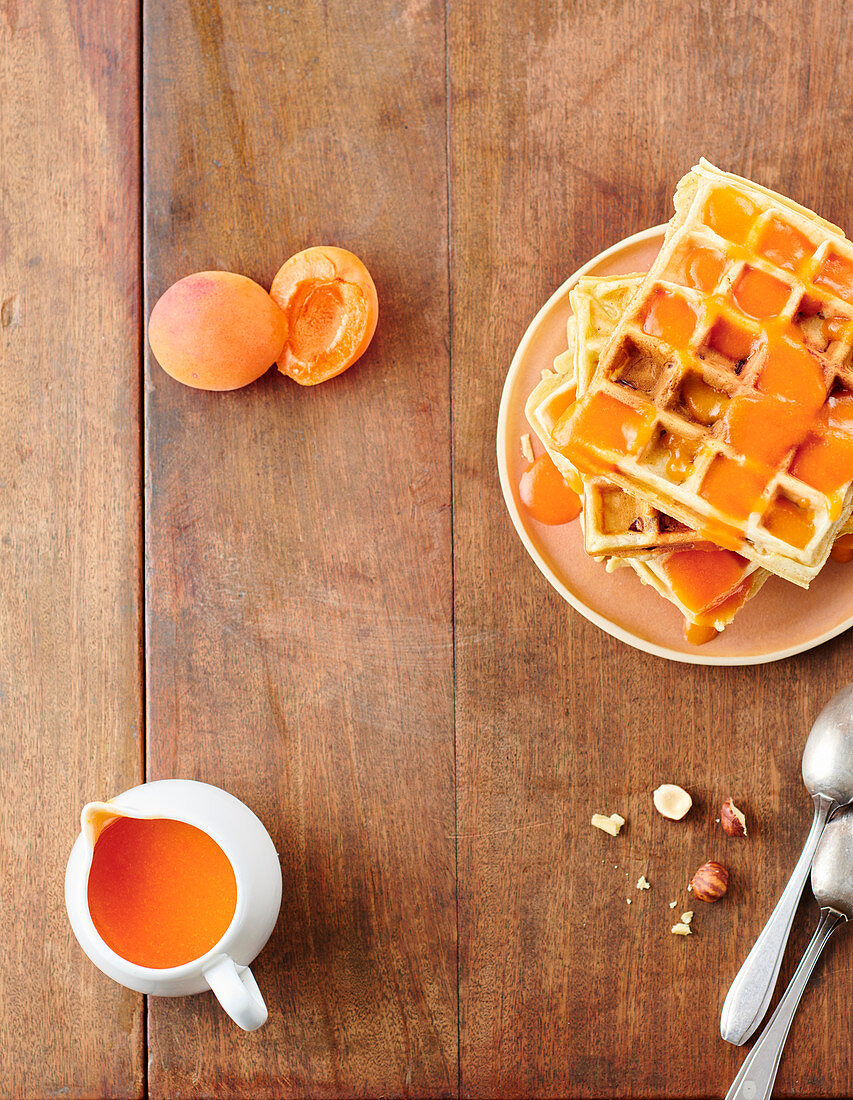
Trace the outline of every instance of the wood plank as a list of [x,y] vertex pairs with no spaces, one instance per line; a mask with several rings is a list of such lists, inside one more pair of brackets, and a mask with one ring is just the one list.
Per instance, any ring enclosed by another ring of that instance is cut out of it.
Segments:
[[[551,292],[588,257],[628,234],[668,218],[675,183],[700,155],[776,187],[853,229],[853,147],[839,142],[835,120],[851,110],[851,92],[842,75],[853,41],[850,13],[841,2],[759,5],[670,3],[541,5],[528,0],[494,10],[470,0],[450,4],[453,436],[460,938],[461,1094],[473,1097],[722,1096],[744,1055],[719,1039],[718,1018],[725,991],[790,872],[810,821],[810,806],[799,779],[799,757],[808,727],[826,699],[850,678],[850,636],[782,664],[750,669],[683,667],[645,656],[606,636],[563,604],[528,560],[503,508],[494,461],[494,429],[503,378],[524,328]],[[839,938],[803,1001],[777,1083],[779,1095],[826,1096],[853,1090],[851,1030],[836,1016],[853,976],[850,945]],[[697,908],[693,937],[673,937],[670,899],[687,909],[686,880],[703,859],[715,856],[730,864],[733,886],[726,902]],[[664,780],[692,789],[699,805],[682,828],[671,827],[651,809],[651,789]],[[741,846],[719,834],[716,807],[730,793],[745,807],[754,828]],[[630,820],[614,841],[588,827],[591,813],[617,810]],[[813,902],[805,906],[791,946],[802,949],[816,914]],[[633,887],[641,871],[653,884],[641,897]]]
[[149,1003],[150,1096],[446,1096],[457,1083],[452,669],[444,39],[443,4],[219,5],[155,1],[145,11],[147,289],[150,304],[175,278],[208,267],[232,268],[268,283],[287,255],[314,243],[337,243],[361,255],[375,276],[380,298],[379,330],[362,364],[317,389],[302,389],[274,372],[242,392],[216,395],[185,390],[149,364],[147,414],[148,777],[189,776],[221,784],[246,801],[265,821],[283,858],[284,898],[281,922],[254,970],[270,1006],[270,1022],[254,1035],[241,1034],[208,997]]
[[138,11],[134,1],[68,4],[0,3],[0,411],[0,575],[0,768],[5,793],[0,809],[0,1093],[4,1097],[130,1097],[144,1094],[143,999],[100,974],[75,943],[62,901],[64,868],[86,799],[109,797],[140,780],[142,762],[140,404],[139,346]]

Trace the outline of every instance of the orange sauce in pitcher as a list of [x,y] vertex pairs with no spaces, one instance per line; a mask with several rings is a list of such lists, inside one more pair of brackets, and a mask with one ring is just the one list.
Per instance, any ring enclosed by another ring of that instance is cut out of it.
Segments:
[[102,939],[112,950],[131,963],[150,968],[168,968],[185,964],[203,955],[217,943],[228,928],[236,910],[237,894],[235,872],[222,849],[207,833],[187,823],[165,818],[143,819],[120,817],[106,826],[96,841],[88,883],[88,906],[94,925]]

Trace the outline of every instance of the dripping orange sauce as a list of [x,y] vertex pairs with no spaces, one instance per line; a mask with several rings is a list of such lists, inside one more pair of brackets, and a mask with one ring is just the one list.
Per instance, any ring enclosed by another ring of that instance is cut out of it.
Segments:
[[579,495],[571,488],[546,452],[533,462],[522,475],[519,485],[519,495],[526,509],[533,518],[546,525],[561,525],[572,521],[581,513],[582,505]]
[[744,395],[732,401],[724,421],[724,438],[749,461],[769,467],[775,467],[790,449],[799,444],[808,435],[812,422],[811,416],[796,404],[771,397]]
[[847,534],[839,537],[836,541],[830,553],[831,558],[837,562],[846,563],[853,561],[853,534]]
[[692,372],[685,377],[681,387],[681,398],[684,405],[694,419],[705,425],[711,425],[722,416],[728,406],[730,399],[728,395],[710,385],[699,375]]
[[778,316],[790,296],[791,289],[787,284],[759,269],[747,267],[739,277],[732,290],[732,296],[742,311],[753,318],[762,319]]
[[744,572],[748,563],[741,555],[722,549],[691,549],[677,551],[670,555],[660,564],[674,593],[689,611],[696,615],[704,615],[715,609],[724,600],[733,594],[744,579]]
[[780,266],[792,271],[797,271],[804,260],[813,254],[814,247],[808,238],[792,226],[774,217],[767,222],[762,231],[757,246],[757,252]]
[[692,622],[686,618],[684,624],[684,637],[689,644],[696,645],[705,644],[713,639],[719,632],[712,623],[722,620],[727,623],[745,603],[751,590],[752,583],[750,578],[746,578],[738,588],[712,610],[714,611],[707,616],[703,616]]
[[853,394],[843,391],[829,397],[821,420],[827,427],[836,429],[853,435]]
[[552,433],[556,444],[574,466],[583,472],[596,473],[608,465],[600,456],[601,450],[625,455],[636,453],[651,437],[654,414],[653,409],[639,411],[602,391],[596,391],[577,402],[573,409],[556,424]]
[[237,902],[236,878],[230,862],[218,844],[206,832],[186,823],[166,818],[142,819],[120,817],[105,827],[96,842],[88,882],[88,906],[94,925],[102,939],[112,950],[131,963],[150,968],[169,968],[185,964],[205,954],[221,939],[233,919]]
[[791,468],[792,475],[828,496],[853,478],[853,438],[845,432],[838,432],[829,430],[810,436],[800,448],[794,458]]
[[700,496],[733,520],[744,523],[752,512],[757,508],[770,476],[764,468],[749,462],[740,462],[720,454],[711,463],[699,489]]
[[761,337],[743,328],[729,320],[724,316],[720,316],[711,328],[707,338],[708,346],[722,355],[736,363],[747,360],[759,346],[761,342]]
[[831,253],[824,260],[814,279],[814,285],[828,288],[846,302],[853,304],[853,261],[845,257]]
[[661,566],[675,595],[690,612],[693,619],[685,619],[684,631],[686,640],[693,645],[705,644],[718,634],[713,622],[731,617],[745,601],[751,588],[751,578],[744,575],[748,563],[742,556],[724,549],[693,549],[675,552],[663,561]]
[[667,291],[659,290],[650,300],[643,319],[643,331],[651,335],[658,336],[676,347],[683,347],[689,342],[697,323],[698,315],[691,305],[682,297]]
[[793,334],[783,334],[768,342],[766,359],[757,383],[759,389],[763,392],[781,397],[797,404],[813,413],[820,409],[826,399],[826,387],[823,372],[817,360]]
[[780,497],[763,518],[763,524],[769,532],[790,545],[804,549],[814,534],[813,513],[804,502],[800,504]]
[[681,439],[665,431],[661,438],[661,444],[667,456],[666,466],[669,477],[675,482],[680,484],[685,480],[691,471],[695,454],[695,443],[689,440]]
[[686,641],[690,644],[696,646],[706,644],[715,638],[719,632],[714,626],[699,623],[695,623],[685,619],[684,624],[684,636]]
[[704,215],[706,223],[723,238],[737,244],[745,244],[758,209],[749,199],[727,188],[714,189],[707,201]]
[[687,285],[703,291],[712,291],[718,282],[726,263],[725,255],[711,248],[697,247],[691,250],[685,258],[683,268],[683,277]]

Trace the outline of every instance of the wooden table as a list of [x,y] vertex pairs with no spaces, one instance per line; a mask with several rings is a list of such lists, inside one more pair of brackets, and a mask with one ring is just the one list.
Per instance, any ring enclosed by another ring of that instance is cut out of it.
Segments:
[[[512,352],[537,306],[585,259],[620,237],[667,218],[675,181],[701,155],[787,193],[853,229],[853,16],[844,0],[742,4],[737,0],[483,4],[477,0],[303,3],[186,0],[4,0],[0,5],[0,723],[0,1094],[4,1097],[721,1097],[743,1057],[717,1033],[722,996],[792,867],[810,816],[797,771],[805,732],[825,699],[850,678],[851,636],[774,666],[730,669],[670,665],[619,644],[567,608],[537,572],[511,528],[499,490],[493,449],[498,398]],[[171,775],[213,781],[246,800],[273,833],[285,875],[281,921],[254,969],[271,1008],[266,1028],[241,1034],[208,997],[147,1001],[101,976],[74,943],[63,909],[62,874],[84,801]],[[348,247],[366,259],[381,294],[380,329],[363,363],[334,382],[305,391],[275,373],[233,395],[190,392],[163,374],[144,349],[149,306],[174,279],[197,269],[227,267],[265,282],[294,250],[323,241]],[[824,1097],[853,1093],[852,946],[839,934],[806,994],[779,1076],[778,1095]],[[669,903],[700,861],[724,852],[734,884],[726,903],[702,911],[691,939],[671,937]],[[650,790],[663,779],[685,784],[699,803],[691,826],[676,831],[650,810]],[[739,846],[719,836],[715,808],[731,792],[748,812],[752,836]],[[619,809],[630,825],[615,841],[588,828],[591,811]],[[809,937],[816,905],[804,901],[782,977]],[[641,871],[654,883],[641,898],[632,887]]]

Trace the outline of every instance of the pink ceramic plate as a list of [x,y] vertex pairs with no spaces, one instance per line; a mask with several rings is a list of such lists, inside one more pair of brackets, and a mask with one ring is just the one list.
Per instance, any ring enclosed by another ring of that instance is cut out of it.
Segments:
[[550,298],[532,321],[514,356],[504,386],[498,421],[497,452],[502,491],[514,526],[535,563],[562,597],[585,617],[611,635],[640,650],[680,662],[725,665],[766,663],[815,647],[853,625],[853,566],[829,561],[807,591],[778,578],[771,578],[721,635],[701,648],[688,645],[682,636],[683,616],[627,568],[611,574],[585,554],[579,522],[552,528],[534,521],[519,502],[518,482],[527,464],[521,452],[520,436],[530,432],[536,455],[543,450],[524,417],[525,401],[546,367],[550,368],[556,355],[566,350],[566,321],[570,313],[568,292],[582,274],[611,275],[648,270],[662,243],[664,226],[657,226],[635,235],[606,250],[577,271]]

